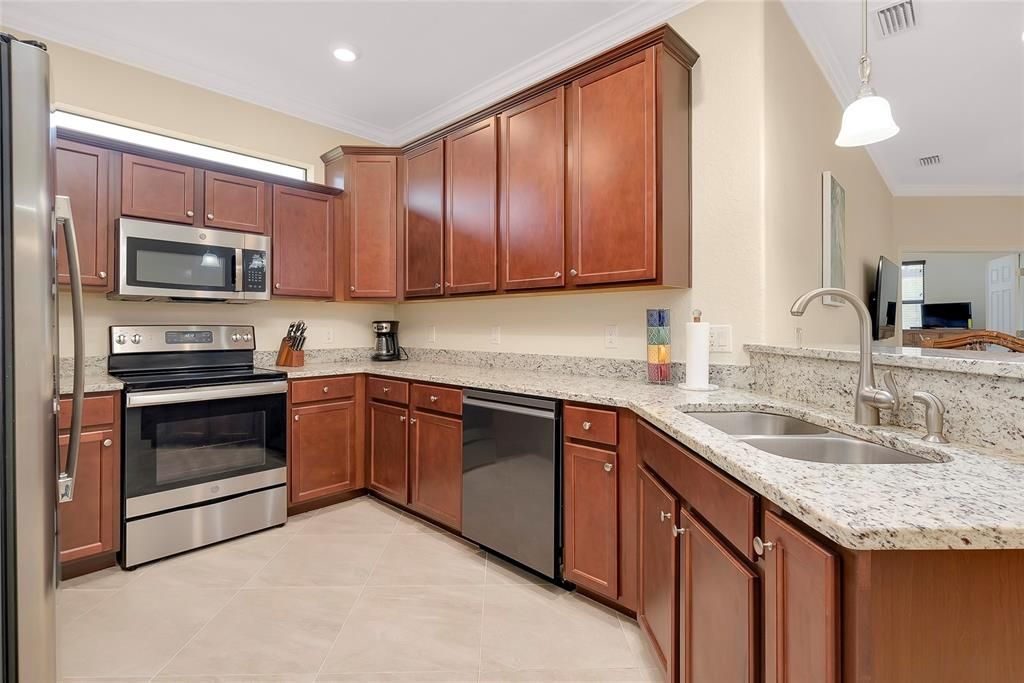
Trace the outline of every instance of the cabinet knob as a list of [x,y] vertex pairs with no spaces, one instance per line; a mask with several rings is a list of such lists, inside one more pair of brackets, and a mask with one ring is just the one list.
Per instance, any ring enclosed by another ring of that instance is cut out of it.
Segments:
[[412,418],[410,418],[410,423],[413,424],[417,423],[417,419],[414,417]]
[[406,421],[406,417],[405,415],[401,415],[400,418],[400,422],[404,422],[403,423]]
[[110,447],[112,444],[112,440],[108,438],[103,440],[102,445],[105,447]]
[[613,467],[612,463],[606,463],[602,466],[606,472],[611,472],[613,468]]
[[350,285],[350,291],[354,292],[355,290],[356,292],[356,287],[354,285]]
[[582,427],[584,431],[588,431],[591,429],[592,423],[589,421],[585,421],[582,423]]
[[193,217],[194,215],[194,211],[190,210],[187,210],[186,212],[186,216],[189,217]]
[[323,389],[323,393],[325,393],[325,394],[329,392],[329,388],[328,386],[324,386]]
[[577,273],[576,269],[570,269],[569,274],[571,276],[576,276],[577,274]]
[[213,220],[214,218],[214,214],[212,213],[208,213],[206,217],[209,220]]
[[275,283],[275,287],[276,289],[280,289],[281,285],[280,283]]
[[299,415],[295,415],[293,418],[294,421],[299,421]]
[[439,399],[439,397],[435,395],[430,395],[429,398],[430,402],[433,403],[437,402]]
[[673,526],[672,531],[673,537],[678,537],[683,535],[686,531],[686,529]]
[[106,271],[99,271],[98,275],[101,279],[105,279],[107,276],[107,275]]
[[764,556],[766,552],[771,551],[775,548],[775,543],[770,541],[764,541],[759,537],[755,537],[753,540],[753,546],[755,553],[759,556]]
[[434,284],[434,288],[437,289],[441,288],[441,284],[442,283],[438,282]]
[[660,521],[664,522],[665,521],[671,520],[672,516],[672,513],[663,511],[660,511]]
[[553,273],[553,277],[557,278],[561,277],[561,273],[560,271],[556,271]]
[[382,389],[383,393],[388,394],[390,391],[390,387],[388,386],[383,386]]

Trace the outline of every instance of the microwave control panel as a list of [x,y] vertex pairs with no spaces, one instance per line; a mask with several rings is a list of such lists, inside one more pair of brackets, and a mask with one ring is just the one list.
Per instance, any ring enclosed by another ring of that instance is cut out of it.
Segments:
[[245,249],[243,257],[243,291],[248,292],[268,292],[267,277],[267,252],[260,250],[253,250]]

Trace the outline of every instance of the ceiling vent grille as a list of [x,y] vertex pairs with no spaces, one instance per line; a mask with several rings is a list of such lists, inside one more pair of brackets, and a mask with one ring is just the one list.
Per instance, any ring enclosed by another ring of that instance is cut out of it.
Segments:
[[876,12],[879,24],[880,33],[883,38],[908,31],[916,26],[916,15],[913,0],[906,0],[881,9]]
[[922,157],[918,160],[920,166],[925,167],[941,164],[941,155],[931,155],[929,156]]

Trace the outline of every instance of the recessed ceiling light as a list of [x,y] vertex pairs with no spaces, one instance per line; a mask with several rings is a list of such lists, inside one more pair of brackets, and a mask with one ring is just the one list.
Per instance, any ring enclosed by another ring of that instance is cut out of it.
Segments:
[[358,54],[354,49],[347,47],[339,47],[333,50],[333,56],[338,60],[344,62],[355,62],[358,58]]

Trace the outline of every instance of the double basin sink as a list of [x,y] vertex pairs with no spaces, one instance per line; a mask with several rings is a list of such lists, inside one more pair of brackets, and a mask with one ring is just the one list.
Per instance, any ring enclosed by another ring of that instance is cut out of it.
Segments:
[[935,461],[902,452],[895,449],[850,437],[793,417],[768,413],[752,412],[687,412],[688,415],[759,449],[775,455],[792,459],[829,464],[929,464]]

